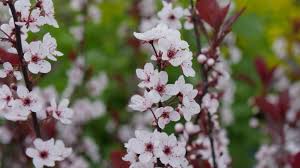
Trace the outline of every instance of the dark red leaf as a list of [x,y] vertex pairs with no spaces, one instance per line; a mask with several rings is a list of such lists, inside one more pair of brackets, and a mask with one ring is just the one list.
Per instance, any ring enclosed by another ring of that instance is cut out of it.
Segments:
[[19,65],[20,63],[18,56],[19,55],[13,54],[12,54],[1,48],[0,49],[0,60],[2,63],[7,62],[9,62],[13,65]]
[[110,157],[112,164],[112,168],[129,168],[129,162],[123,161],[122,158],[126,153],[122,151],[113,151],[110,156]]
[[233,24],[234,24],[241,15],[245,10],[246,9],[245,7],[243,8],[232,16],[224,23],[223,30],[225,32],[230,32]]
[[[258,108],[263,112],[266,117],[270,119],[274,122],[278,123],[279,122],[283,122],[285,117],[281,114],[285,113],[284,114],[286,113],[281,111],[280,102],[274,104],[270,102],[264,97],[256,97],[255,99],[255,103]],[[286,98],[282,98],[284,99]],[[285,101],[287,100],[283,100]]]
[[290,91],[286,90],[284,91],[280,94],[278,104],[280,111],[280,115],[282,119],[282,121],[286,119],[285,118],[286,114],[289,109],[290,105],[290,101],[289,92]]
[[258,57],[258,58],[255,59],[255,64],[256,70],[264,87],[266,87],[271,83],[275,69],[276,69],[276,67],[272,67],[271,69],[268,68],[266,63],[263,59]]
[[197,0],[196,7],[198,11],[200,18],[204,20],[206,22],[212,27],[216,30],[218,30],[224,21],[225,18],[228,12],[230,5],[230,3],[224,7],[223,8],[219,6],[217,0]]
[[297,153],[297,154],[292,157],[292,159],[291,164],[292,168],[300,168],[300,152]]

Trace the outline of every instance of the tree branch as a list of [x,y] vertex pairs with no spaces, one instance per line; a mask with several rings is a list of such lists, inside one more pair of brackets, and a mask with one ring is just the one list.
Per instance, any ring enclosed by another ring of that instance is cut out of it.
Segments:
[[[193,0],[190,0],[191,10],[192,17],[192,21],[194,25],[194,33],[196,37],[197,55],[195,56],[197,56],[202,53],[201,48],[201,40],[200,33],[198,27],[199,27],[198,22],[197,16]],[[219,167],[217,165],[215,152],[213,135],[212,134],[213,130],[213,126],[211,120],[211,116],[209,112],[208,113],[208,134],[211,148],[211,152],[213,161],[213,167],[215,168]],[[201,97],[198,100],[199,105],[201,106],[203,99],[204,95],[208,92],[208,72],[205,68],[203,64],[200,69],[200,71],[202,75],[203,81],[203,85],[204,85]],[[199,113],[196,118],[194,122],[194,123],[198,123],[200,117],[200,113]]]
[[[16,40],[14,45],[17,50],[21,66],[22,72],[24,78],[25,84],[27,89],[31,92],[33,88],[33,85],[29,78],[29,75],[27,69],[27,65],[24,59],[24,54],[22,46],[21,34],[21,30],[20,26],[16,25],[16,23],[18,20],[16,10],[14,5],[13,2],[9,1],[8,5],[12,14],[14,20],[15,26],[15,32]],[[41,138],[41,134],[39,125],[36,113],[32,112],[31,111],[32,121],[33,126],[36,136],[37,137]]]

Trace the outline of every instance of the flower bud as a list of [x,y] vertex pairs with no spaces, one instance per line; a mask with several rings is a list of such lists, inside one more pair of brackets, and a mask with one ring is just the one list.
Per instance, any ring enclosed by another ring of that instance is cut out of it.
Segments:
[[200,63],[204,63],[207,59],[207,58],[204,54],[200,54],[197,58],[197,61]]

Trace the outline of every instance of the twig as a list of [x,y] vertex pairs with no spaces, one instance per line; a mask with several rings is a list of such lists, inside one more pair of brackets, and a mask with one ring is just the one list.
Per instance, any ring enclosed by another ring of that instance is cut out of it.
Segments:
[[[19,58],[21,65],[22,72],[24,79],[26,87],[29,91],[32,91],[33,87],[33,85],[29,78],[29,75],[27,69],[27,65],[24,59],[24,54],[22,46],[21,35],[21,28],[16,23],[18,20],[16,10],[14,5],[12,1],[8,1],[10,2],[8,4],[12,14],[14,21],[15,27],[15,31],[16,39],[15,46],[17,50]],[[36,113],[32,112],[31,111],[32,121],[33,127],[35,131],[36,137],[41,138],[41,134],[39,125]]]
[[[201,54],[201,40],[200,33],[198,27],[199,27],[197,17],[193,0],[190,0],[191,9],[192,17],[192,21],[194,25],[194,32],[196,37],[197,55]],[[215,168],[219,167],[217,165],[215,152],[213,135],[212,134],[213,129],[212,127],[211,116],[209,112],[208,113],[208,130],[209,128],[208,134],[211,148],[211,152],[213,161],[213,167]],[[202,104],[203,99],[204,95],[208,92],[208,73],[205,68],[203,64],[200,69],[203,79],[203,85],[204,85],[202,94],[200,98],[197,100],[199,100],[198,103]],[[200,112],[196,117],[194,123],[198,123],[200,116]]]

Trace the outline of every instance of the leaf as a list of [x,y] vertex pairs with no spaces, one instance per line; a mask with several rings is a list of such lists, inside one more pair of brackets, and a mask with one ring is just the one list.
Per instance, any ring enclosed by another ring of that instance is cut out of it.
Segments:
[[297,154],[293,156],[292,163],[291,161],[292,168],[299,168],[300,166],[300,152],[297,153]]
[[232,26],[242,14],[246,9],[246,7],[243,7],[243,8],[228,19],[224,24],[223,30],[226,32],[229,32],[230,31]]
[[273,67],[270,69],[268,68],[266,62],[262,58],[258,57],[257,57],[254,62],[255,64],[256,70],[264,87],[266,87],[270,84],[273,77],[274,72],[276,68],[277,67]]
[[9,62],[13,65],[20,65],[20,61],[19,60],[18,55],[10,53],[5,50],[1,48],[0,49],[0,60],[2,63],[7,62]]
[[123,161],[122,158],[125,154],[125,152],[121,151],[113,151],[110,156],[111,161],[112,163],[112,167],[115,168],[129,168],[129,162]]
[[286,114],[289,109],[290,105],[290,101],[289,92],[290,91],[286,90],[284,91],[280,94],[278,104],[280,111],[280,115],[283,121],[285,120],[285,118]]
[[221,26],[224,21],[225,18],[228,13],[229,7],[230,7],[230,3],[223,8],[219,6],[217,0],[197,0],[196,7],[198,11],[200,18],[204,20],[206,22],[212,27],[216,30],[218,30]]

